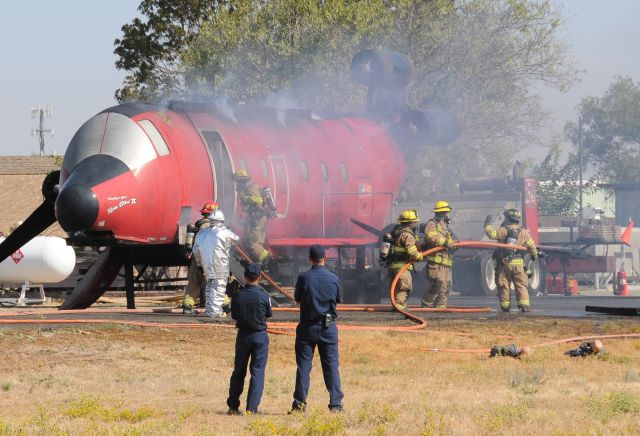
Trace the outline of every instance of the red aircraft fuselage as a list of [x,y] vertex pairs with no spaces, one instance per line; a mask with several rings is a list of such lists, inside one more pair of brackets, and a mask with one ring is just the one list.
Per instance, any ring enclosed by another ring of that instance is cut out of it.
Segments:
[[212,199],[217,200],[231,225],[241,233],[242,210],[238,207],[232,173],[238,169],[245,168],[256,184],[271,187],[276,203],[278,216],[269,222],[267,241],[274,248],[322,241],[333,246],[373,243],[377,238],[349,222],[353,218],[380,229],[389,218],[394,196],[400,188],[405,172],[405,157],[386,129],[376,119],[350,116],[317,118],[309,112],[268,109],[250,110],[240,107],[234,113],[206,110],[207,106],[183,104],[172,110],[162,106],[139,104],[123,104],[99,113],[84,124],[73,138],[65,155],[60,178],[60,193],[56,202],[56,216],[62,227],[71,234],[78,232],[96,237],[142,244],[177,244],[180,225],[198,220],[201,205]]

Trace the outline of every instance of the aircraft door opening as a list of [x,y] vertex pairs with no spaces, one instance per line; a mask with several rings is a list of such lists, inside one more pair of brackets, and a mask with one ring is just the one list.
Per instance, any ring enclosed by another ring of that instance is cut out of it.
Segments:
[[289,197],[288,180],[288,176],[285,163],[283,157],[274,156],[270,156],[270,160],[273,171],[272,171],[274,180],[273,189],[273,193],[278,217],[286,217],[288,212]]
[[207,143],[212,164],[214,179],[214,200],[218,202],[222,210],[226,214],[230,214],[234,213],[235,199],[235,187],[231,162],[229,154],[226,146],[220,135],[214,131],[202,131],[202,135]]

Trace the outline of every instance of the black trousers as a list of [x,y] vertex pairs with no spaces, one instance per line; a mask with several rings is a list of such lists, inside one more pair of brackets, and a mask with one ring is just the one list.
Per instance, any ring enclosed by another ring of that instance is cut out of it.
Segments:
[[250,372],[251,376],[247,396],[247,404],[246,411],[251,412],[257,412],[260,403],[264,388],[264,383],[265,371],[268,357],[269,341],[267,331],[247,332],[239,330],[236,339],[234,369],[230,379],[229,396],[227,400],[227,404],[230,409],[238,409],[240,405],[240,395],[242,394],[248,365],[250,359]]
[[293,409],[301,408],[306,403],[310,382],[310,374],[315,348],[318,347],[325,385],[330,395],[329,408],[342,407],[343,393],[341,389],[341,384],[339,370],[338,333],[337,327],[333,321],[328,328],[324,329],[320,323],[301,323],[297,326],[295,346],[297,369],[294,396]]

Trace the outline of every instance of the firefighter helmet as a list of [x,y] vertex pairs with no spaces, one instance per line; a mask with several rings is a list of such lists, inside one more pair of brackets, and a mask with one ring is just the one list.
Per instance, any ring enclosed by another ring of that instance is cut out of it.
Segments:
[[242,181],[249,180],[250,178],[248,172],[244,169],[238,169],[233,175],[235,180],[238,181]]
[[215,222],[219,222],[223,223],[225,219],[225,217],[223,213],[220,209],[216,209],[212,214],[210,218]]
[[447,212],[451,212],[452,208],[450,206],[448,202],[440,200],[442,201],[437,201],[434,206],[433,212],[436,213]]
[[209,201],[204,204],[204,205],[200,211],[202,215],[207,215],[211,214],[214,210],[218,209],[219,207],[218,203],[215,201]]
[[418,216],[416,210],[409,209],[404,211],[398,216],[398,221],[401,223],[414,223],[418,222]]
[[507,220],[514,223],[518,223],[520,222],[522,218],[521,214],[518,209],[512,208],[504,211],[504,215]]

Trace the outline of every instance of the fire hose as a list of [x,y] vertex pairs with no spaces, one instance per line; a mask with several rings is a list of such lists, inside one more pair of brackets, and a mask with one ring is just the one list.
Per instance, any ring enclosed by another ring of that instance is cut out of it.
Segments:
[[[115,324],[133,326],[166,328],[170,329],[179,328],[191,329],[216,327],[233,328],[233,324],[219,323],[172,323],[168,324],[155,322],[133,321],[102,319],[0,319],[0,324]],[[425,328],[427,324],[425,320],[418,317],[405,310],[400,309],[395,302],[395,289],[401,273],[405,271],[414,261],[410,261],[403,266],[396,275],[390,286],[390,297],[392,308],[417,324],[413,326],[390,326],[340,325],[340,330],[361,331],[410,331],[417,332]],[[614,335],[588,336],[559,339],[532,346],[539,347],[571,342],[577,342],[589,339],[620,338],[640,338],[640,334],[618,334]],[[486,248],[507,248],[525,251],[525,247],[492,242],[478,241],[461,241],[453,243],[453,247]],[[268,324],[268,333],[294,336],[291,330],[297,326],[297,322],[273,322]],[[71,313],[77,314],[79,311],[64,311],[57,310],[48,312],[36,311],[25,311],[6,313],[0,313],[0,317],[5,316],[43,315]],[[339,310],[354,311],[377,311],[388,310],[388,306],[380,305],[354,306],[350,305],[341,305]],[[487,353],[490,349],[448,349],[426,348],[425,351],[432,351],[466,353]],[[134,309],[123,312],[119,310],[90,309],[92,314],[107,313],[149,313],[144,309]],[[434,309],[422,311],[445,311],[478,312],[488,311],[488,308],[449,308],[447,309]],[[278,291],[292,301],[291,296],[281,288],[277,284],[272,278],[265,274],[265,278]],[[422,252],[423,258],[444,249],[444,247],[438,247]],[[451,332],[432,331],[428,333],[443,333],[467,336],[472,334],[465,332]],[[273,308],[280,311],[297,311],[299,308]],[[244,252],[239,250],[240,254],[248,260],[250,260]],[[513,336],[503,335],[502,337],[513,338]]]
[[[390,297],[393,308],[400,313],[417,324],[413,329],[420,329],[426,327],[426,320],[413,315],[409,312],[400,308],[395,301],[395,289],[402,273],[408,269],[415,261],[411,260],[401,267],[391,284],[390,289]],[[459,241],[452,243],[453,247],[486,248],[506,248],[524,251],[529,250],[525,247],[516,245],[484,241]],[[447,249],[441,246],[439,247],[431,248],[421,253],[424,259],[429,255]]]

